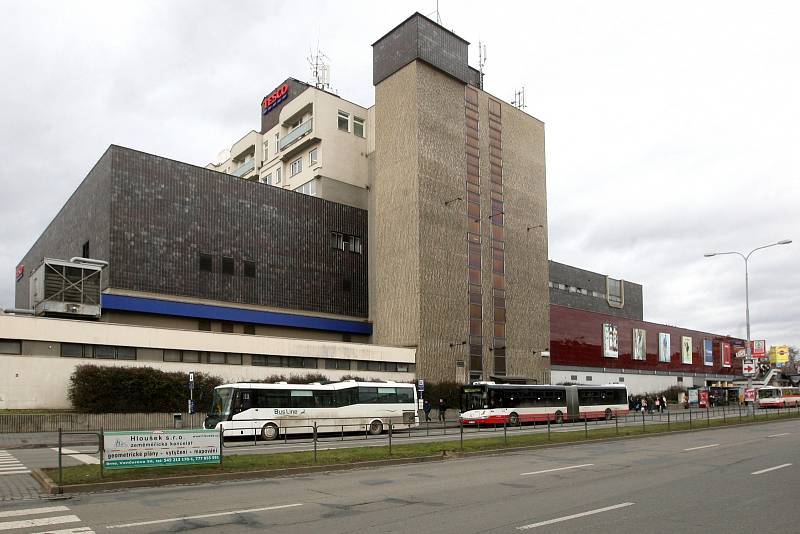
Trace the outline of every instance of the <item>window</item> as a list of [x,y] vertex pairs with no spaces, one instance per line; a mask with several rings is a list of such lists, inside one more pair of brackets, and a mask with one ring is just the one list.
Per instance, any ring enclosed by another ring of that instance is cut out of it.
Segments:
[[82,249],[82,257],[87,258],[91,257],[90,256],[90,250],[89,241],[87,241],[83,244]]
[[234,332],[234,328],[233,323],[229,322],[222,322],[221,325],[221,332],[226,333],[232,333]]
[[0,339],[0,354],[10,354],[17,355],[21,354],[21,340],[16,340]]
[[222,257],[222,274],[233,275],[235,272],[234,263],[234,259],[231,257]]
[[349,251],[354,253],[361,254],[362,252],[361,240],[360,237],[354,236],[348,236],[348,245]]
[[277,155],[279,151],[279,144],[280,134],[281,133],[277,132],[275,134],[275,154]]
[[199,268],[201,272],[213,272],[213,256],[209,254],[200,253],[199,258]]
[[198,330],[203,331],[211,331],[211,321],[206,319],[200,319],[198,322]]
[[353,121],[353,133],[357,136],[363,138],[365,137],[365,120],[361,118],[354,116]]
[[571,378],[569,378],[573,381],[577,381],[578,380],[578,376],[576,375],[571,375]]
[[255,278],[256,274],[256,263],[253,261],[243,260],[243,273],[245,277]]
[[93,348],[93,358],[111,359],[115,359],[116,355],[115,347],[111,346],[101,345],[94,345]]
[[117,359],[126,360],[137,360],[137,349],[134,347],[117,347]]
[[345,132],[350,132],[349,125],[349,113],[339,110],[338,115],[337,121],[338,129]]
[[208,364],[225,364],[225,354],[217,352],[208,352]]
[[266,366],[267,364],[267,356],[263,355],[252,355],[251,365],[256,366]]
[[325,359],[325,368],[335,370],[350,370],[351,366],[351,360],[329,359]]
[[314,396],[312,391],[308,390],[290,390],[291,407],[296,408],[310,408],[315,407],[314,402]]
[[250,324],[246,324],[244,325],[243,326],[243,333],[247,335],[255,335],[255,325]]
[[677,383],[682,383],[683,381],[683,377],[677,377]]
[[592,381],[592,376],[586,376],[586,381]]
[[310,166],[316,164],[318,161],[318,148],[313,148],[309,153],[309,164]]
[[177,350],[169,349],[165,349],[163,352],[163,361],[168,362],[181,362],[181,351]]
[[242,365],[242,354],[238,353],[226,353],[226,363],[230,365]]
[[331,247],[340,250],[344,250],[344,235],[338,232],[331,232]]
[[197,351],[191,351],[187,350],[181,352],[181,359],[183,362],[194,363],[200,363],[200,353]]
[[624,377],[619,377],[618,382],[620,383],[624,383],[625,380]]
[[290,168],[290,176],[294,176],[298,174],[302,171],[302,158],[297,159],[291,163]]
[[268,185],[272,185],[273,181],[272,173],[265,174],[267,175],[263,177],[263,183],[267,184]]
[[316,196],[316,180],[313,179],[294,189],[294,191],[311,196]]
[[269,145],[268,141],[263,143],[263,156],[262,161],[266,162],[269,158],[268,157],[268,145]]
[[83,350],[84,348],[82,344],[68,343],[61,343],[61,357],[72,357],[83,358],[84,354]]
[[275,184],[280,184],[281,182],[281,168],[277,168],[274,172],[275,178]]

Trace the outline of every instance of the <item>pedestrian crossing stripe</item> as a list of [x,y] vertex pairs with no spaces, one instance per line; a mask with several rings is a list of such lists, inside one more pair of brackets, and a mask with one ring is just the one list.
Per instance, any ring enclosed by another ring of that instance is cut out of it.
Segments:
[[[50,506],[22,509],[0,511],[0,519],[13,519],[4,521],[0,520],[0,531],[8,531],[22,529],[28,529],[38,527],[47,527],[53,525],[62,525],[81,522],[80,518],[74,514],[58,515],[54,515],[49,517],[25,518],[27,516],[42,516],[46,514],[62,514],[70,511],[67,506],[57,505],[59,506]],[[86,526],[54,530],[52,529],[36,534],[95,534],[91,528]]]

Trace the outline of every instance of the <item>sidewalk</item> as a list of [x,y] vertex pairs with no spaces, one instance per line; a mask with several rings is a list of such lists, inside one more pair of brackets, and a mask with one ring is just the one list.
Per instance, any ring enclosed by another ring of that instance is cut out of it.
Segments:
[[[35,433],[6,433],[0,434],[0,449],[8,450],[13,449],[46,448],[51,447],[58,447],[58,432],[37,432]],[[62,437],[62,446],[97,445],[98,441],[97,437],[92,435],[80,435],[64,434]]]

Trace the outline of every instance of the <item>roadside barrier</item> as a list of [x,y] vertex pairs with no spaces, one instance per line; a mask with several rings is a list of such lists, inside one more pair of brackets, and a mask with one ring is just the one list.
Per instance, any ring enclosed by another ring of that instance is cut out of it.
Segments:
[[0,414],[0,433],[20,433],[57,432],[59,428],[69,432],[97,431],[101,428],[108,430],[136,430],[169,429],[175,428],[176,422],[180,421],[184,428],[200,428],[207,414],[203,413],[190,414],[186,413],[107,413],[97,414],[91,413],[61,412],[34,414],[22,413]]

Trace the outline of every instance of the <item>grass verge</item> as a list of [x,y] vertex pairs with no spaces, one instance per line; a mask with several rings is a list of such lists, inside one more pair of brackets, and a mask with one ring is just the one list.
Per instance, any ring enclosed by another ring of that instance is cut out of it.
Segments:
[[[463,446],[458,440],[413,444],[402,444],[402,438],[394,441],[390,456],[388,447],[364,447],[318,451],[315,463],[312,451],[270,454],[229,455],[225,457],[223,465],[203,465],[113,470],[106,470],[101,479],[99,465],[84,465],[63,468],[63,484],[67,485],[114,481],[255,471],[315,466],[326,466],[392,459],[399,459],[447,454],[451,455],[558,443],[577,443],[590,439],[604,439],[690,430],[689,421],[670,423],[649,423],[644,426],[635,424],[606,428],[589,428],[587,432],[580,430],[565,432],[538,432],[534,434],[516,435],[515,430],[509,430],[506,439],[501,435],[496,437],[463,439]],[[691,429],[698,430],[732,425],[740,422],[738,417],[730,417],[726,420],[718,419],[692,421]],[[742,422],[766,422],[799,418],[799,413],[780,413],[767,416],[760,415],[755,419],[743,416]],[[58,468],[43,470],[52,480],[58,483]]]

